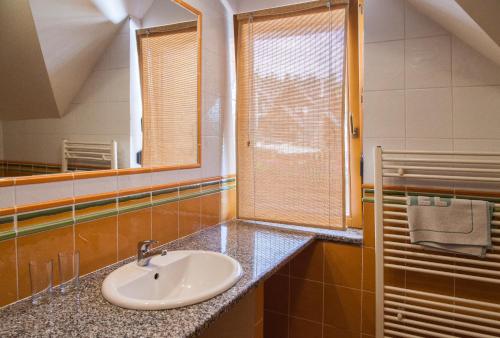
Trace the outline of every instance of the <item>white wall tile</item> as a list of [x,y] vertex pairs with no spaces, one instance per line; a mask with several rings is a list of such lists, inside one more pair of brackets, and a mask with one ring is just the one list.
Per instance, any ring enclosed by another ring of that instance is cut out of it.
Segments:
[[404,14],[405,0],[365,0],[365,42],[374,42],[403,39],[404,35]]
[[35,203],[38,203],[46,201],[73,197],[73,180],[67,180],[69,181],[52,182],[39,184],[23,185],[15,185],[15,200],[16,206]]
[[403,150],[405,146],[404,142],[404,138],[363,138],[363,155],[364,163],[363,170],[364,174],[363,178],[363,182],[373,182],[374,170],[373,154],[374,150],[377,146],[381,146],[387,150]]
[[462,139],[456,138],[458,139],[454,139],[454,151],[469,151],[490,152],[500,152],[500,139]]
[[98,194],[103,193],[112,192],[116,191],[118,186],[117,181],[118,181],[117,176],[111,176],[107,177],[103,177],[83,179],[79,179],[74,181],[74,196],[81,196],[93,194]]
[[221,172],[221,157],[222,153],[221,150],[222,146],[221,142],[221,138],[217,136],[208,136],[203,138],[202,157],[202,177],[208,177],[219,176]]
[[7,186],[5,187],[0,187],[0,209],[3,208],[9,208],[14,206],[15,204],[15,190],[14,186]]
[[206,92],[202,99],[203,103],[202,130],[204,136],[219,136],[221,130],[222,108],[222,97]]
[[500,85],[500,66],[485,57],[457,38],[453,37],[452,42],[453,60],[452,58],[453,70],[453,85],[456,86],[493,85]]
[[436,88],[432,89],[419,89],[406,91],[406,136],[418,138],[450,138],[453,136],[452,125],[452,93],[450,88]]
[[404,89],[404,40],[399,41],[397,41],[374,43],[369,43],[365,45],[365,90]]
[[405,49],[405,64],[406,88],[421,88],[444,87],[451,85],[451,38],[448,36],[435,37],[406,40]]
[[151,186],[151,173],[145,173],[143,174],[121,175],[118,176],[118,189],[121,190],[135,188],[146,187]]
[[406,150],[416,150],[439,151],[453,151],[453,139],[431,138],[406,138],[405,142]]
[[363,124],[365,132],[365,137],[405,137],[405,113],[404,90],[391,90],[389,91],[368,91],[365,93],[364,100]]
[[500,86],[491,86],[487,87],[455,87],[453,90],[454,114],[454,136],[457,138],[500,139]]
[[405,38],[412,38],[427,37],[439,35],[444,35],[448,34],[447,31],[434,21],[418,11],[415,7],[408,2],[406,2],[405,23]]

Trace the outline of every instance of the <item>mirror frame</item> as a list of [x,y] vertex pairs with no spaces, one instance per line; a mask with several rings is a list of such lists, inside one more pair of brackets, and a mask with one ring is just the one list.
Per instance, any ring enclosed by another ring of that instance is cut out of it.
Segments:
[[177,166],[156,166],[136,168],[109,169],[101,170],[78,172],[59,173],[27,176],[6,177],[0,179],[0,187],[6,186],[34,184],[80,179],[94,178],[120,175],[127,175],[156,172],[178,170],[200,168],[202,161],[202,116],[201,101],[202,97],[201,93],[202,79],[202,12],[189,4],[182,0],[171,0],[175,3],[197,16],[198,60],[197,73],[197,107],[198,123],[197,127],[198,137],[198,150],[197,163],[191,165]]

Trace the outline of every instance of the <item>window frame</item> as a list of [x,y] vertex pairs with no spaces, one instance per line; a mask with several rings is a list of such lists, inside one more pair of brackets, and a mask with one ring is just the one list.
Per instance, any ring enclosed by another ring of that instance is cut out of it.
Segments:
[[[364,0],[318,0],[299,4],[261,10],[253,12],[235,14],[233,20],[235,60],[238,61],[238,20],[259,16],[268,16],[296,11],[301,11],[327,5],[329,2],[331,6],[342,5],[347,5],[346,11],[347,29],[346,47],[347,51],[346,84],[348,108],[347,118],[349,122],[349,179],[350,201],[350,214],[345,217],[343,228],[351,227],[362,228],[362,115],[363,71],[362,67],[363,47],[363,12]],[[239,218],[239,208],[236,207],[236,217]],[[238,128],[236,128],[236,143],[238,139]],[[237,195],[237,207],[239,203]],[[239,173],[237,168],[237,178]]]
[[[141,167],[150,169],[154,171],[182,170],[187,169],[201,168],[202,164],[202,77],[202,12],[188,4],[184,1],[180,0],[172,0],[177,4],[197,16],[196,22],[197,30],[197,100],[196,104],[197,116],[197,161],[191,164],[177,165],[158,165],[145,167],[143,164],[144,158],[141,158]],[[147,34],[157,34],[166,33],[185,28],[186,23],[179,23],[146,28],[136,30],[136,38],[138,57],[139,70],[141,89],[141,96],[142,114],[144,114],[144,102],[143,98],[144,94],[142,65],[143,63],[140,37]],[[143,141],[141,150],[144,150],[144,132],[142,132]],[[144,128],[141,117],[141,131]]]

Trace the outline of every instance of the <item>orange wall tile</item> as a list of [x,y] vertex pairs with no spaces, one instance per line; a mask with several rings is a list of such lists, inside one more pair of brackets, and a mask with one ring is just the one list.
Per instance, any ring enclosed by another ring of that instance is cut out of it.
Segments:
[[221,192],[221,221],[227,221],[236,218],[236,189],[232,189],[230,190],[226,190]]
[[[116,262],[136,255],[137,241],[154,238],[163,244],[199,230],[203,227],[215,225],[226,219],[234,219],[236,200],[235,188],[181,201],[177,201],[148,208],[127,212],[122,212],[118,215],[84,222],[22,236],[15,239],[0,241],[0,307],[31,294],[29,274],[29,260],[46,260],[52,259],[54,263],[54,283],[58,284],[58,253],[64,251],[80,250],[80,274],[86,274]],[[78,203],[89,202],[106,198],[116,198],[117,192],[105,196],[89,195],[79,199]],[[100,206],[85,209],[85,215],[105,211],[115,211],[115,204],[104,208]],[[198,192],[202,190],[199,181],[174,183],[167,186],[156,186],[157,189],[189,184],[196,184]],[[30,210],[45,210],[49,202],[30,205]],[[219,187],[219,183],[206,186],[205,191]],[[121,203],[122,208],[126,203],[132,206],[137,205],[137,200]],[[140,188],[136,191],[150,192],[151,187]],[[214,181],[219,180],[220,176],[208,179]],[[78,209],[75,214],[81,218],[81,213]],[[156,195],[152,198],[156,202],[160,200]],[[146,196],[143,201],[150,201],[150,197]],[[68,221],[72,221],[71,212]],[[160,194],[161,198],[169,197]],[[71,198],[70,205],[75,202]],[[262,319],[258,324],[262,327]]]
[[361,331],[361,290],[357,289],[353,289],[336,285],[325,285],[325,323],[336,328],[358,333]]
[[201,227],[204,228],[212,226],[220,222],[221,206],[221,197],[219,192],[211,194],[202,196],[201,199]]
[[8,239],[10,240],[0,241],[0,305],[1,306],[14,302],[17,298],[16,265],[16,250],[15,239]]
[[324,249],[324,245],[321,241],[316,241],[310,245],[302,252],[294,258],[290,264],[290,273],[293,277],[323,282],[323,277],[324,271],[323,267]]
[[147,208],[141,210],[129,212],[118,215],[118,260],[120,260],[133,256],[137,254],[137,242],[144,240],[152,239],[151,226],[151,208]]
[[152,207],[152,239],[158,240],[159,244],[163,244],[175,240],[179,237],[179,202],[174,202]]
[[179,201],[179,237],[183,237],[191,234],[201,229],[201,218],[200,214],[201,210],[201,198],[197,197],[192,199]]
[[53,260],[54,274],[54,283],[56,286],[59,282],[58,261],[58,253],[61,252],[74,250],[73,243],[73,227],[66,227],[38,233],[17,238],[17,244],[19,283],[19,299],[24,298],[31,295],[29,267],[29,263],[32,259],[34,261],[45,262],[51,259]]
[[323,318],[323,283],[295,278],[291,278],[290,289],[290,316],[302,318],[321,323]]
[[99,269],[108,265],[115,263],[117,260],[117,217],[113,216],[105,218],[78,224],[75,227],[75,238],[76,250],[80,250],[80,273],[83,275]]
[[360,289],[361,287],[362,248],[359,246],[341,243],[325,242],[325,283],[333,284],[343,286]]

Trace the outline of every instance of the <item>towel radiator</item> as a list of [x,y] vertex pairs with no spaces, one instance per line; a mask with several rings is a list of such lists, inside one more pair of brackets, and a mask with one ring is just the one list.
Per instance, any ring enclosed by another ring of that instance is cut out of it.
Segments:
[[117,142],[113,140],[113,141],[107,143],[89,142],[73,142],[66,140],[62,140],[62,172],[67,172],[69,163],[70,161],[91,164],[97,164],[104,167],[102,168],[116,169],[118,168],[117,159]]
[[[463,290],[476,291],[500,290],[500,153],[443,152],[433,151],[399,151],[387,150],[377,147],[374,151],[375,176],[374,181],[375,225],[376,337],[436,337],[440,338],[457,337],[500,337],[500,300],[468,295]],[[438,251],[432,251],[410,243],[407,216],[406,196],[417,194],[488,200],[495,203],[492,226],[492,248],[483,259]],[[452,294],[414,287],[410,280],[416,274],[433,278],[440,278],[453,283]],[[456,286],[468,283],[466,288],[459,292]]]

